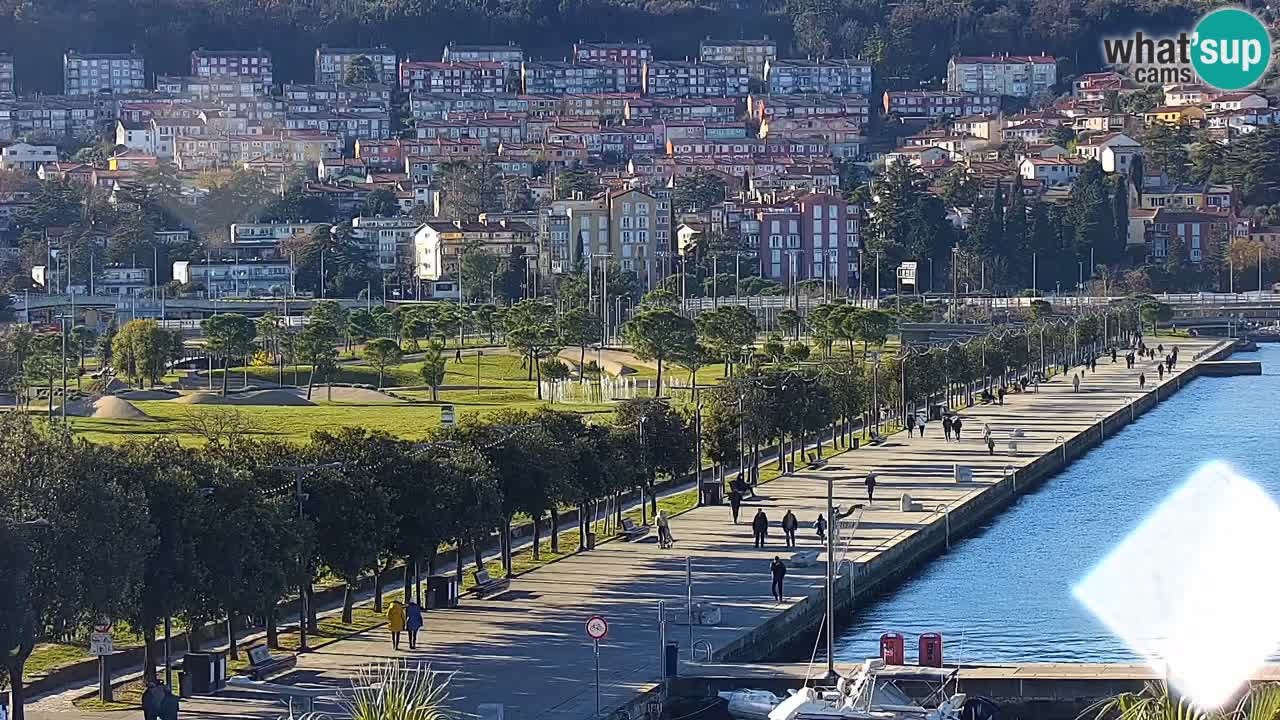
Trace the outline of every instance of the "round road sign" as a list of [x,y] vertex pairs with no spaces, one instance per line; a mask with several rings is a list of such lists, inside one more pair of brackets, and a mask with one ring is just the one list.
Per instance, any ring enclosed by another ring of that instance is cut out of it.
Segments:
[[110,633],[112,629],[112,623],[110,619],[104,616],[98,619],[93,625],[93,631],[99,633]]
[[607,636],[608,630],[608,625],[606,620],[599,615],[590,617],[586,623],[586,631],[589,637],[596,641],[600,640]]

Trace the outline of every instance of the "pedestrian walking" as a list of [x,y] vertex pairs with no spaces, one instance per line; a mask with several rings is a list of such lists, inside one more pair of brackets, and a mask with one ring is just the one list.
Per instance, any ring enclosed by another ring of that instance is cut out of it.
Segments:
[[868,504],[872,503],[876,484],[876,477],[874,472],[868,472],[864,482],[867,492]]
[[820,513],[814,523],[816,534],[819,541],[825,542],[825,537],[827,525],[827,522],[823,514]]
[[916,419],[914,415],[908,414],[906,418],[906,427],[909,437],[911,437],[915,427]]
[[1090,361],[1090,371],[1096,373],[1097,358],[1093,357]]
[[927,416],[921,415],[918,422],[919,433],[919,437],[923,438],[925,436],[925,432],[927,423]]
[[162,695],[160,705],[160,720],[178,720],[180,709],[180,699],[166,686],[162,686]]
[[742,498],[741,494],[735,489],[731,489],[729,493],[729,503],[731,510],[732,519],[734,524],[738,524]]
[[1073,374],[1072,378],[1073,391],[1078,393],[1080,385],[1080,376],[1077,374]]
[[959,442],[961,438],[961,430],[963,425],[962,420],[958,415],[952,422],[952,431],[956,441]]
[[944,416],[942,421],[945,439],[946,442],[951,442],[953,422],[950,416]]
[[1161,342],[1157,347],[1157,352],[1158,352],[1163,354],[1164,352],[1163,344]]
[[669,519],[666,510],[659,510],[656,522],[659,544],[661,548],[666,549],[670,548],[675,542],[670,530]]
[[796,534],[798,527],[798,519],[789,508],[781,521],[782,530],[783,529],[787,547],[792,548],[797,547]]
[[774,599],[779,603],[783,602],[784,593],[783,586],[786,573],[786,565],[781,560],[779,556],[775,556],[770,566],[770,571],[772,579],[771,590]]
[[391,602],[391,604],[386,613],[388,630],[391,635],[393,650],[399,650],[400,634],[405,630],[407,617],[407,613],[404,605],[397,600]]
[[455,362],[460,363],[462,362],[462,357],[461,350],[460,348],[455,351]]
[[1158,365],[1158,377],[1159,381],[1163,382],[1164,369],[1164,365]]
[[416,649],[416,640],[419,630],[424,626],[422,609],[416,601],[411,600],[408,605],[406,611],[406,627],[409,643],[410,650]]
[[1139,382],[1140,388],[1144,388],[1145,386],[1145,376],[1142,372],[1139,375]]
[[1113,364],[1117,361],[1117,351],[1114,347],[1111,350],[1111,360]]
[[759,508],[753,519],[752,524],[755,546],[757,548],[764,548],[765,542],[767,536],[768,522],[768,518],[763,509]]
[[[162,712],[162,707],[164,696],[164,686],[157,678],[149,678],[146,683],[146,687],[141,700],[144,720],[160,720]],[[0,718],[6,717],[3,712],[4,706],[0,704]]]
[[1003,405],[1006,394],[1006,388],[1002,385],[997,392],[997,396],[999,405]]
[[992,437],[992,431],[988,422],[984,422],[982,436],[984,441]]
[[995,444],[994,439],[990,436],[985,437],[985,441],[989,451],[989,456],[993,456]]

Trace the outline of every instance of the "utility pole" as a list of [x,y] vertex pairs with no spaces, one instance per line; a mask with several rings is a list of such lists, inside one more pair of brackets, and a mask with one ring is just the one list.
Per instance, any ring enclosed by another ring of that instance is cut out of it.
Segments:
[[839,522],[835,515],[834,502],[834,477],[833,473],[827,473],[827,516],[828,521],[826,549],[827,553],[826,572],[826,623],[825,632],[827,663],[827,679],[836,679],[834,652],[835,607],[834,597],[835,583],[835,537],[838,530]]

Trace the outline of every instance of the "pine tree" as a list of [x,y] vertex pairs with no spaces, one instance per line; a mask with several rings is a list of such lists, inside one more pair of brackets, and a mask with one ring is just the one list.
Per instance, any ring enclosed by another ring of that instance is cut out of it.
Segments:
[[1023,191],[1022,175],[1015,175],[1004,220],[1003,245],[1001,254],[1010,259],[1014,272],[1014,278],[1023,287],[1030,287],[1031,277],[1030,257],[1031,243],[1028,234],[1028,210]]

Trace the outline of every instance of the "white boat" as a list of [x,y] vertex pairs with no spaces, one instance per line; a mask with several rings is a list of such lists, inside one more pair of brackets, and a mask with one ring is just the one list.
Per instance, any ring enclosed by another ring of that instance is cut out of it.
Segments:
[[768,720],[771,711],[785,700],[772,692],[761,690],[744,689],[735,691],[722,691],[717,694],[728,702],[727,710],[730,716],[738,720]]
[[[729,702],[728,713],[737,720],[990,720],[992,707],[973,708],[966,714],[966,704],[971,702],[965,694],[959,693],[947,697],[937,707],[927,708],[915,702],[894,684],[894,680],[904,678],[904,672],[893,672],[894,679],[881,680],[880,675],[885,666],[880,659],[871,659],[864,662],[857,672],[849,677],[842,677],[834,687],[804,687],[781,699],[771,692],[759,690],[745,690],[719,693]],[[926,673],[927,679],[937,680],[939,673]],[[989,702],[976,698],[972,702]]]

